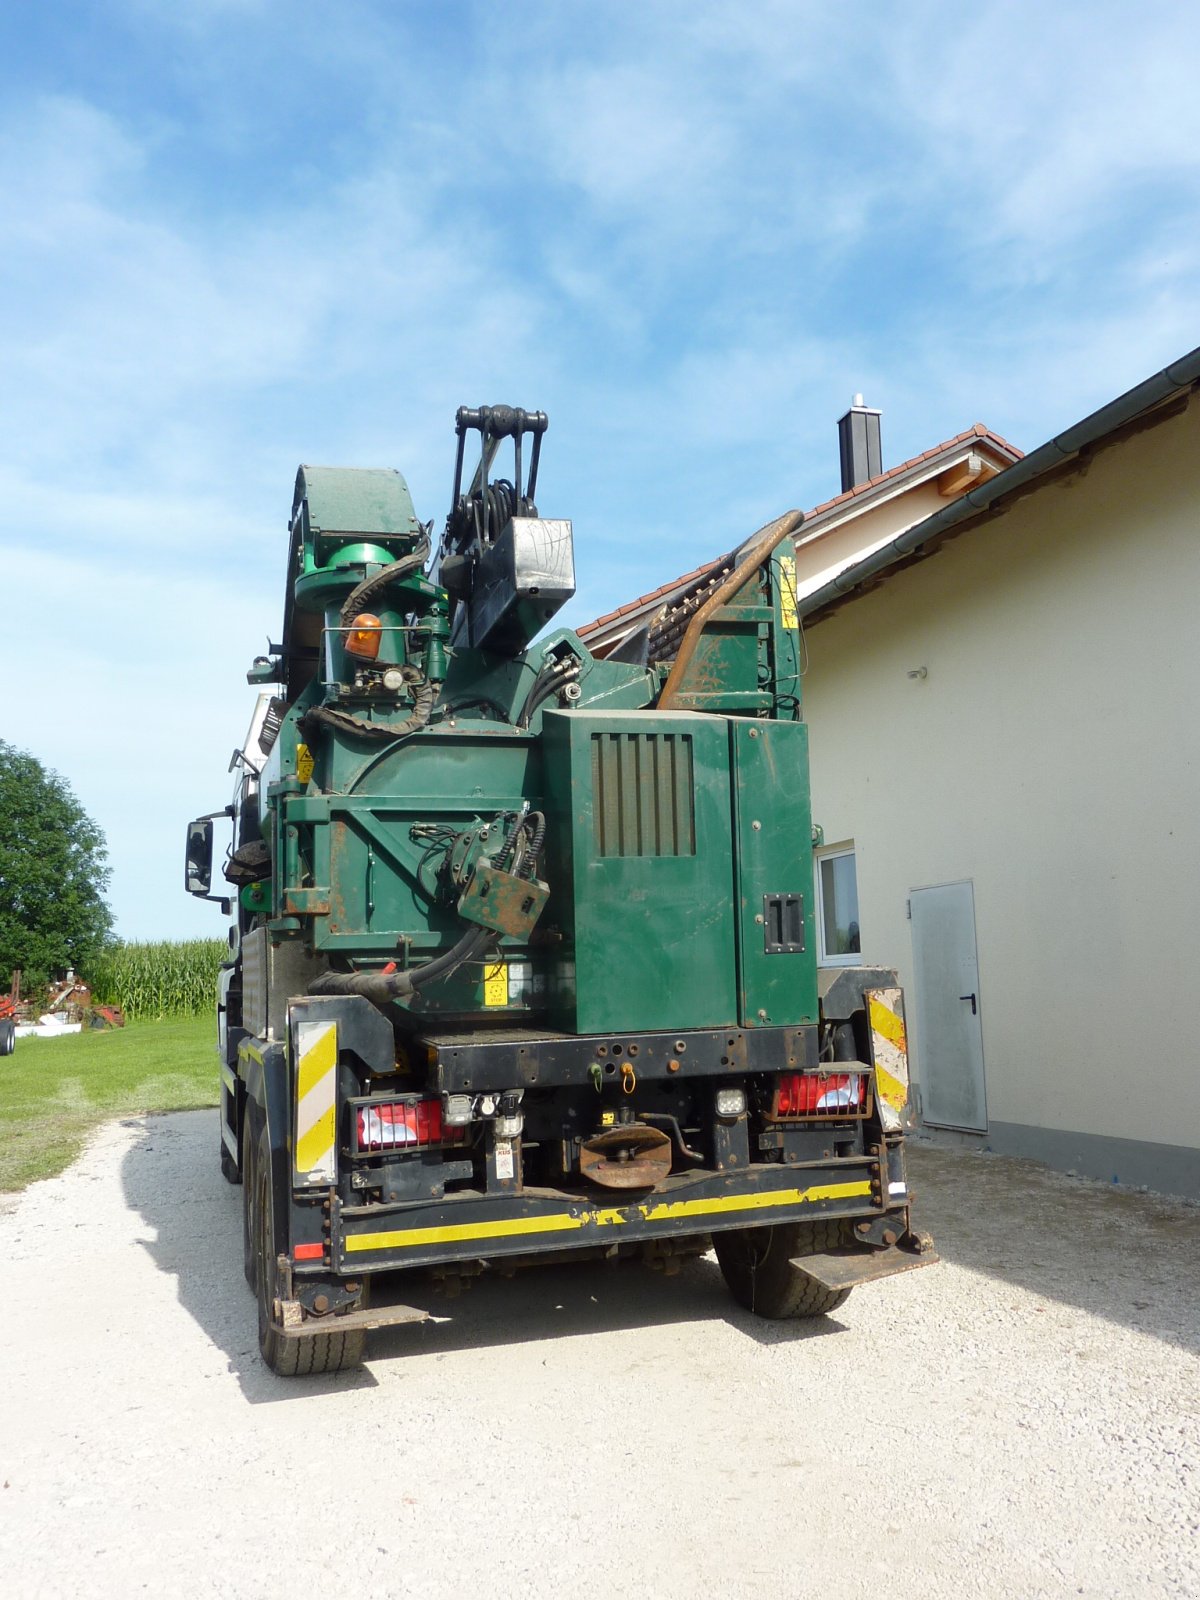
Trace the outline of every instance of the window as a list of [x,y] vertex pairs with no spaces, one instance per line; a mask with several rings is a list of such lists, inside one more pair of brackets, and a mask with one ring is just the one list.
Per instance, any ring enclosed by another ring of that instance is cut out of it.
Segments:
[[856,964],[860,959],[861,944],[855,856],[853,845],[822,852],[816,858],[816,874],[818,905],[819,959],[820,964]]

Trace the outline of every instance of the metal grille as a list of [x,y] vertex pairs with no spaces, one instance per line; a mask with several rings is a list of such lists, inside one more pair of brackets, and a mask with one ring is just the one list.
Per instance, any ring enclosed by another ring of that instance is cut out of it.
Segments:
[[591,740],[595,846],[600,857],[678,857],[696,854],[692,743],[690,735],[667,733],[595,733]]

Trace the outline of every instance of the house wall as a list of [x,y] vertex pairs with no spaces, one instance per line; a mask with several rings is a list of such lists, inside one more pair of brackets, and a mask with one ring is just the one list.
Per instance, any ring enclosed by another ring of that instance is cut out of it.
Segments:
[[974,887],[990,1144],[1094,1175],[1200,1196],[1200,1065],[1194,989],[1200,943],[1200,647],[1196,603],[1200,590],[1200,418],[1195,402],[1187,412],[1100,450],[1086,469],[1040,489],[808,628],[804,710],[811,725],[813,812],[829,843],[855,841],[864,962],[897,965],[908,992],[915,1076],[920,1077],[921,1020],[912,995],[912,946],[905,902],[912,888],[969,879]]

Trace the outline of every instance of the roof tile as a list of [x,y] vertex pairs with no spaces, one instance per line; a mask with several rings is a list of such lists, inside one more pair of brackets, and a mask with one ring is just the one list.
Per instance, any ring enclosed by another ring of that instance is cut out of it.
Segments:
[[[1000,451],[1018,460],[1024,452],[980,422],[971,427],[941,443],[812,508],[806,515],[805,522],[864,495],[921,464],[973,439],[986,439]],[[612,611],[590,621],[576,630],[581,637],[588,636],[631,612],[637,611],[715,568],[722,558],[718,557]]]

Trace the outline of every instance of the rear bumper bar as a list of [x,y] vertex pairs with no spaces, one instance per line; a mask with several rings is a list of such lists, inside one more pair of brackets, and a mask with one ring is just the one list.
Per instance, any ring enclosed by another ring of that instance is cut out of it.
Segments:
[[329,1265],[343,1275],[462,1261],[707,1234],[729,1228],[768,1225],[827,1217],[868,1217],[905,1210],[908,1201],[890,1194],[886,1174],[881,1184],[877,1163],[870,1157],[785,1166],[773,1164],[737,1174],[680,1175],[652,1193],[615,1203],[604,1195],[571,1196],[544,1190],[497,1196],[466,1194],[436,1201],[387,1206],[349,1207],[335,1203],[332,1209]]

